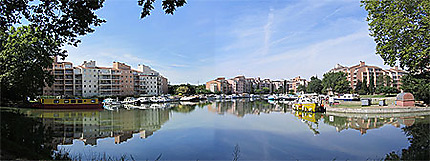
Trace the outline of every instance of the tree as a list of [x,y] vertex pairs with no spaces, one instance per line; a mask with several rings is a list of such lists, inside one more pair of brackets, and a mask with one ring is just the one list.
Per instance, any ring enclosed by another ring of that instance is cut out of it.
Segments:
[[376,82],[376,87],[380,87],[385,86],[385,81],[384,83],[385,79],[384,81],[385,77],[382,75],[378,76],[377,75]]
[[363,90],[364,94],[368,94],[369,92],[369,90],[367,84],[367,80],[365,77],[362,84],[362,88],[361,89]]
[[176,89],[175,94],[180,95],[178,94],[185,95],[183,94],[188,94],[190,90],[189,89],[187,86],[181,86],[177,88]]
[[270,92],[270,88],[266,87],[263,87],[262,89],[262,93],[267,94],[271,93]]
[[402,83],[401,89],[405,90],[403,91],[405,92],[409,92],[413,94],[415,98],[415,99],[422,100],[427,104],[429,104],[430,102],[430,72],[427,72],[419,74],[413,76],[409,75],[403,76],[401,81]]
[[330,90],[337,93],[349,93],[351,90],[350,82],[348,80],[347,82],[346,74],[342,72],[328,72],[330,73],[325,73],[323,76],[322,84],[323,86],[323,91],[329,92],[328,91]]
[[59,49],[59,43],[41,32],[39,28],[34,28],[31,26],[24,26],[22,27],[12,27],[9,31],[1,33],[0,37],[2,41],[1,45],[4,49],[0,51],[0,64],[2,64],[0,67],[1,97],[2,104],[8,104],[14,102],[19,102],[25,100],[26,97],[34,97],[45,84],[51,85],[53,81],[53,77],[50,77],[50,72],[43,69],[52,65],[52,60],[50,56],[56,55]]
[[[370,34],[374,39],[376,43],[376,54],[380,55],[386,65],[395,66],[398,61],[400,66],[400,67],[409,72],[404,78],[406,83],[402,84],[402,89],[407,89],[418,97],[414,97],[428,103],[430,99],[429,92],[421,89],[429,89],[428,78],[426,80],[423,75],[430,72],[430,20],[429,16],[430,8],[430,1],[426,0],[421,1],[411,0],[361,0],[362,4],[368,12],[367,20],[369,23]],[[425,84],[413,84],[419,82],[424,83]]]
[[196,92],[194,93],[199,94],[209,94],[213,93],[209,90],[207,90],[205,85],[200,85],[196,87],[195,90]]
[[384,63],[391,66],[395,66],[397,61],[398,61],[401,67],[412,73],[418,73],[430,70],[430,17],[430,1],[426,0],[364,0],[360,2],[368,12],[367,20],[369,25],[370,34],[376,43],[376,54],[380,55],[384,61]]
[[375,76],[371,75],[369,80],[368,91],[369,89],[369,94],[374,94],[375,92],[374,77]]
[[[173,15],[177,7],[181,7],[186,4],[186,1],[184,0],[163,0],[162,3],[162,7],[164,10],[166,14],[170,14]],[[138,0],[138,5],[141,6],[142,6],[141,18],[144,18],[150,15],[150,12],[153,8],[154,10],[153,3],[156,1],[154,0]]]
[[296,90],[298,91],[296,92],[306,92],[306,86],[304,85],[299,84]]
[[313,76],[310,78],[311,80],[308,84],[307,89],[306,87],[306,92],[311,93],[316,93],[321,94],[322,92],[323,87],[322,85],[322,81],[315,76]]
[[385,76],[385,80],[386,86],[391,86],[392,81],[390,76],[386,75]]

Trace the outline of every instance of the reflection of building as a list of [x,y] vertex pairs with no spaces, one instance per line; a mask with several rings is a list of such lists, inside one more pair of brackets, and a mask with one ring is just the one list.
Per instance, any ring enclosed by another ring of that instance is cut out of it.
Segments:
[[286,110],[284,109],[288,108],[288,106],[284,104],[270,104],[266,102],[254,101],[250,101],[246,99],[238,99],[236,100],[228,101],[214,102],[210,103],[212,104],[207,105],[208,111],[216,113],[222,115],[226,113],[232,114],[237,116],[238,117],[243,117],[247,114],[258,115],[261,113],[282,112],[283,114]]
[[152,110],[133,110],[135,111],[121,110],[119,112],[103,111],[55,111],[49,112],[37,110],[33,111],[29,111],[30,116],[33,116],[41,119],[45,127],[50,129],[54,132],[53,137],[53,145],[63,145],[72,144],[74,139],[84,140],[85,144],[96,145],[99,138],[111,137],[115,137],[115,143],[120,143],[129,139],[135,133],[140,133],[144,132],[143,138],[147,138],[154,132],[161,128],[161,127],[169,118],[169,110],[157,109]]
[[328,116],[329,120],[324,120],[324,122],[328,124],[336,127],[336,131],[340,132],[344,130],[349,128],[354,129],[360,131],[361,135],[367,133],[367,130],[380,128],[381,127],[385,125],[392,125],[395,127],[399,128],[401,124],[408,126],[409,126],[413,125],[415,121],[415,117],[410,117],[388,118],[354,118],[350,117],[332,116]]

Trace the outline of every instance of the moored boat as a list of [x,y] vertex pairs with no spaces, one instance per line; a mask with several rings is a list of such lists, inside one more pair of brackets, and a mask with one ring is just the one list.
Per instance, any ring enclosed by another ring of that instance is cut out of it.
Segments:
[[358,101],[360,100],[360,96],[357,94],[339,94],[341,95],[334,96],[333,99],[335,100],[350,101]]
[[114,99],[110,98],[105,98],[107,99],[104,99],[102,103],[105,105],[120,105],[120,102]]
[[306,95],[299,97],[299,98],[297,102],[293,104],[292,108],[295,110],[307,112],[324,112],[325,109],[324,108],[323,104],[319,105],[319,98],[312,95]]
[[46,98],[41,98],[43,99],[39,99],[37,103],[32,103],[32,107],[36,108],[49,109],[96,109],[101,108],[103,107],[101,103],[96,99],[64,99]]

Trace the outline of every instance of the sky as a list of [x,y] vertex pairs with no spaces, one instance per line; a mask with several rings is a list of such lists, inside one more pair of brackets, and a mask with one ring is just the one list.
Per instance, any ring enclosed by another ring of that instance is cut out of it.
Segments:
[[299,76],[308,79],[316,74],[319,78],[337,64],[352,66],[364,61],[368,64],[388,68],[380,57],[375,54],[375,44],[372,37],[370,37],[366,20],[367,12],[360,5],[359,0],[188,0],[186,5],[177,9],[174,15],[166,15],[162,9],[160,0],[155,1],[155,8],[149,17],[140,20],[141,7],[137,6],[137,0],[106,0],[102,9],[96,11],[96,15],[108,21],[101,26],[95,28],[95,32],[81,37],[82,43],[77,47],[66,46],[69,55],[65,60],[73,62],[75,66],[80,65],[83,61],[95,60],[98,66],[112,66],[113,61],[124,62],[136,69],[138,64],[145,64],[158,71],[164,76],[168,78],[171,84],[180,84],[184,83],[201,84],[219,77],[231,78],[240,75],[251,77],[269,78],[273,80],[290,79]]

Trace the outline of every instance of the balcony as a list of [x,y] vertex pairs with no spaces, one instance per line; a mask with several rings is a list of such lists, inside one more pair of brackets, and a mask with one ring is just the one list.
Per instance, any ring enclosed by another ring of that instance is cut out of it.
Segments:
[[53,74],[58,75],[63,75],[65,73],[61,70],[57,70],[53,72],[55,73]]
[[62,88],[54,88],[54,91],[64,91],[64,89]]
[[73,74],[73,70],[66,70],[65,73],[66,75],[70,75]]
[[103,83],[99,84],[99,86],[112,86],[112,84],[110,83]]

